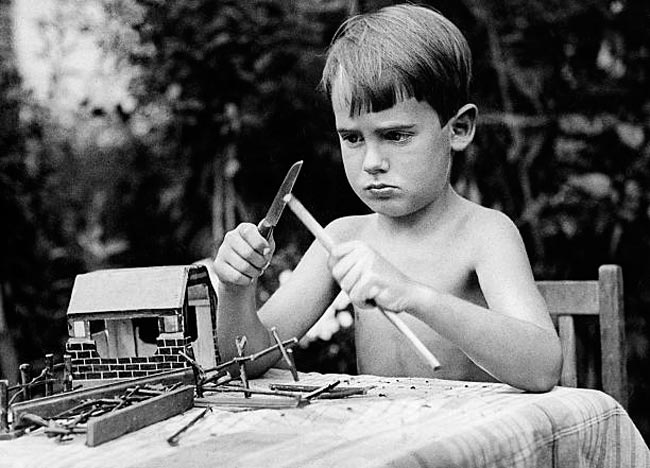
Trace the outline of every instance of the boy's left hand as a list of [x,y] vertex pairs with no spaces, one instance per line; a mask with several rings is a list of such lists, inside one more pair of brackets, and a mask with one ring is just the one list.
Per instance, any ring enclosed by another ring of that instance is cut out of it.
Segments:
[[338,244],[332,248],[328,262],[329,267],[333,276],[354,305],[361,308],[369,308],[378,306],[386,310],[397,312],[408,310],[409,291],[413,288],[414,282],[366,244],[359,241],[351,241]]

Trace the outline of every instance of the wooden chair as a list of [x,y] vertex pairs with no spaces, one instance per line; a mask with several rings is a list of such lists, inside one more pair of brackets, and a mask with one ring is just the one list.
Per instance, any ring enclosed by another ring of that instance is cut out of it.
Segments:
[[564,360],[560,384],[565,386],[576,387],[578,383],[578,376],[574,316],[598,316],[600,333],[601,379],[603,390],[614,398],[626,409],[628,405],[627,371],[626,366],[622,268],[617,265],[603,265],[599,268],[598,280],[568,281],[538,281],[537,285],[548,306],[551,315],[557,322]]

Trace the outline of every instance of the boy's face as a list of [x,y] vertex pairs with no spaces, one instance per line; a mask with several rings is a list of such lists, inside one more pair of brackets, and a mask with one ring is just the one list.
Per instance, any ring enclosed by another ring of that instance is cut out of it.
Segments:
[[401,101],[391,108],[378,112],[363,113],[357,116],[350,117],[349,99],[345,85],[339,81],[333,86],[332,101],[337,131],[339,135],[345,171],[350,185],[363,202],[375,212],[393,217],[407,216],[425,208],[440,197],[449,184],[451,161],[450,131],[447,126],[442,128],[436,111],[427,102],[420,102],[412,98]]

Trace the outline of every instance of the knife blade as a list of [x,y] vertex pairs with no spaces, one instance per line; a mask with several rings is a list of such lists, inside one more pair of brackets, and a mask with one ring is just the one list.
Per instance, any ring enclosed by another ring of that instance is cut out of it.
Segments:
[[276,225],[286,205],[284,197],[291,192],[302,166],[303,162],[302,160],[296,162],[290,167],[265,216],[257,226],[260,233],[266,240],[270,239],[273,229]]

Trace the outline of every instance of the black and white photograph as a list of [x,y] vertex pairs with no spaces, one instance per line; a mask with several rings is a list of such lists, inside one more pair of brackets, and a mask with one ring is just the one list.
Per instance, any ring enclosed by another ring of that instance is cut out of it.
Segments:
[[547,468],[650,468],[650,3],[644,0],[419,0],[0,0],[0,468]]

